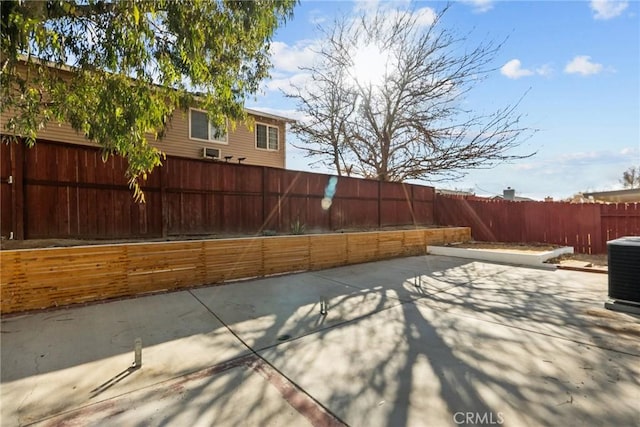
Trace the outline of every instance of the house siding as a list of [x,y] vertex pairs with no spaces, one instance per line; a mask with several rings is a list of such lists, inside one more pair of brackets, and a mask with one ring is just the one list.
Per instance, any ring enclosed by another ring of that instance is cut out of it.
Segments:
[[[286,148],[286,124],[273,119],[256,116],[252,116],[256,122],[277,126],[279,130],[279,150],[265,150],[256,148],[255,133],[255,126],[251,130],[245,123],[238,123],[234,130],[229,129],[228,144],[191,139],[189,135],[189,120],[187,112],[177,111],[174,115],[162,139],[154,141],[152,135],[148,135],[149,143],[171,156],[191,158],[202,158],[203,147],[220,149],[222,158],[226,156],[233,156],[232,162],[236,162],[238,158],[245,157],[244,164],[285,168]],[[67,123],[50,122],[46,127],[38,132],[37,138],[45,140],[92,146],[98,146],[77,132]],[[4,112],[0,118],[0,124],[3,129],[11,115]]]
[[[237,158],[246,157],[242,164],[247,164],[280,168],[286,168],[286,123],[283,121],[257,115],[249,114],[251,121],[277,126],[279,130],[279,145],[278,150],[264,150],[256,148],[255,133],[255,127],[250,128],[244,123],[238,123],[233,130],[229,129],[228,136],[228,144],[191,139],[189,129],[189,111],[178,111],[174,112],[173,117],[168,125],[163,138],[156,141],[151,133],[147,135],[148,142],[170,156],[174,156],[201,159],[204,147],[220,149],[222,162],[225,156],[233,156],[232,162],[237,162]],[[60,123],[52,121],[37,133],[37,139],[92,146],[98,146],[73,129],[68,123]],[[11,112],[3,112],[0,117],[0,133],[4,133],[5,126],[12,114]]]
[[245,157],[243,164],[266,166],[281,168],[285,168],[286,143],[285,138],[285,123],[273,119],[257,116],[249,116],[257,122],[270,124],[279,128],[279,149],[275,151],[256,149],[255,132],[255,127],[250,128],[244,123],[238,123],[232,131],[232,123],[229,123],[228,144],[211,141],[196,140],[189,137],[189,113],[180,111],[175,113],[165,132],[165,136],[160,140],[151,143],[168,155],[191,158],[202,158],[203,147],[220,149],[222,159],[226,156],[233,156],[232,162],[237,162],[238,158]]

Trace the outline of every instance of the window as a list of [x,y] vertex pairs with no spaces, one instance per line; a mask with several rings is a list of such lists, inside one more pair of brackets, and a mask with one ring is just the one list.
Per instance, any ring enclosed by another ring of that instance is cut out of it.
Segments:
[[261,124],[257,123],[256,126],[256,147],[261,149],[274,150],[279,150],[279,131],[278,127]]
[[204,111],[192,109],[190,111],[190,138],[193,139],[222,143],[227,144],[227,132],[223,129],[219,129],[208,120],[207,113]]

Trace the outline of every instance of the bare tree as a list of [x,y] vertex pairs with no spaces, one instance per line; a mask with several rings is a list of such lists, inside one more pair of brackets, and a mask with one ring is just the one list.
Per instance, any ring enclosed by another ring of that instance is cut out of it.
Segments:
[[620,181],[625,189],[627,188],[632,189],[636,188],[640,188],[640,167],[630,167],[627,171],[623,172],[623,177]]
[[[349,123],[355,111],[358,95],[349,82],[350,77],[347,72],[348,59],[339,50],[339,45],[329,47],[326,43],[318,52],[322,66],[314,67],[299,67],[303,71],[309,73],[311,81],[303,86],[292,85],[292,89],[285,94],[288,98],[293,98],[297,101],[299,110],[305,114],[305,118],[293,124],[291,129],[293,133],[303,136],[305,146],[295,146],[307,152],[306,156],[314,159],[313,164],[319,163],[334,168],[338,175],[350,175],[353,167],[348,157],[349,151],[350,128]],[[346,35],[345,28],[340,26],[335,26],[327,40],[340,41]]]
[[[364,13],[357,19],[337,19],[329,29],[323,29],[325,40],[317,52],[318,60],[312,66],[302,69],[310,75],[310,83],[304,88],[296,87],[286,94],[297,101],[298,107],[307,117],[291,129],[306,143],[303,147],[311,157],[318,157],[327,165],[333,165],[338,173],[348,169],[360,175],[386,181],[425,178],[431,181],[462,176],[469,169],[489,167],[501,162],[529,157],[534,154],[510,155],[507,151],[520,145],[530,130],[520,126],[521,116],[516,113],[517,103],[484,116],[462,108],[463,97],[495,68],[491,64],[502,45],[491,42],[470,49],[466,47],[467,37],[457,37],[440,26],[445,7],[428,26],[419,14],[406,11],[379,11],[373,15]],[[358,74],[354,58],[367,47],[378,53],[380,80],[363,79]]]
[[344,153],[348,151],[347,141],[349,128],[347,123],[354,113],[355,107],[356,94],[346,88],[341,88],[345,81],[345,77],[341,72],[340,68],[326,70],[325,72],[318,71],[313,76],[313,84],[304,88],[294,87],[298,94],[299,108],[306,113],[305,119],[292,124],[292,131],[297,134],[305,135],[305,146],[296,146],[306,151],[307,157],[318,158],[313,163],[321,163],[326,166],[333,167],[339,175],[345,174],[349,177],[352,168],[346,158]]

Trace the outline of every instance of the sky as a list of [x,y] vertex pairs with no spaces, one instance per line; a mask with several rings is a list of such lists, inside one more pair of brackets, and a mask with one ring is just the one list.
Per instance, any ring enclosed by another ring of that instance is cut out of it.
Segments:
[[[471,48],[486,40],[507,41],[494,60],[495,70],[465,97],[465,106],[479,113],[489,113],[522,100],[517,111],[524,116],[523,125],[537,131],[511,154],[523,155],[535,152],[535,156],[488,169],[469,171],[462,179],[440,182],[418,181],[423,184],[443,188],[470,191],[483,196],[499,195],[507,186],[516,189],[516,195],[541,200],[548,195],[561,200],[579,192],[621,189],[620,180],[624,171],[633,166],[640,166],[640,1],[511,1],[469,0],[453,2],[441,25],[460,34],[469,34],[467,42]],[[281,94],[291,83],[309,84],[299,67],[312,64],[315,57],[314,49],[321,37],[318,27],[327,26],[337,17],[353,15],[363,10],[407,8],[427,20],[446,5],[442,2],[420,1],[302,1],[295,9],[293,18],[277,31],[271,46],[273,67],[270,79],[265,80],[260,92],[247,106],[297,119],[302,117],[294,102]],[[287,133],[287,169],[332,172],[308,166],[309,160],[291,144],[301,144],[293,134]],[[365,53],[358,56],[362,73],[375,67],[375,58]]]

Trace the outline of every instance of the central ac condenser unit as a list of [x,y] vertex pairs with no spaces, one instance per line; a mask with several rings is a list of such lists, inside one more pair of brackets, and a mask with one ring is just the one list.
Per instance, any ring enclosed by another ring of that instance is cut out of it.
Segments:
[[605,307],[616,310],[623,311],[627,311],[640,313],[640,236],[628,236],[607,242],[608,256],[608,295],[611,301],[605,304]]

